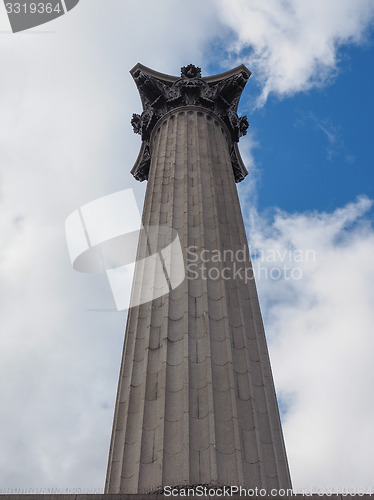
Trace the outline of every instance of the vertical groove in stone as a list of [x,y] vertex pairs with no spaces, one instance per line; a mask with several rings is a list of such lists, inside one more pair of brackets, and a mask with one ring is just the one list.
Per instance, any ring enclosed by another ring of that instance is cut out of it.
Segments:
[[[164,398],[166,379],[166,347],[167,328],[166,321],[168,309],[168,301],[164,296],[153,300],[150,306],[150,334],[148,348],[148,359],[146,377],[147,377],[144,406],[143,423],[143,429],[141,447],[139,480],[138,491],[144,493],[162,482],[163,459],[164,415]],[[159,161],[158,168],[153,168],[160,181],[160,185],[169,184],[172,178],[172,168],[171,161],[167,155],[167,151],[174,148],[173,132],[173,120],[167,123],[166,139],[156,146],[157,154]],[[163,198],[164,189],[154,189],[151,209],[149,214],[152,226],[167,224],[167,218],[169,210],[170,197]],[[163,276],[163,269],[159,268],[154,272],[153,281],[153,287],[156,291]],[[158,233],[157,240],[157,251],[165,247],[162,235]],[[148,270],[152,278],[152,268]]]
[[[185,107],[168,114],[155,127],[151,141],[152,159],[143,214],[143,225],[165,225],[177,230],[188,265],[189,248],[196,248],[198,266],[204,264],[207,273],[219,273],[214,277],[203,278],[199,269],[196,280],[186,269],[188,279],[167,295],[129,310],[125,349],[118,392],[107,482],[107,493],[144,493],[161,489],[164,485],[236,484],[251,488],[288,487],[290,483],[271,371],[254,280],[247,282],[244,278],[222,280],[224,270],[232,276],[235,264],[228,257],[221,262],[203,262],[201,251],[206,250],[211,257],[215,251],[223,255],[225,250],[246,250],[248,259],[242,265],[250,268],[249,252],[229,154],[230,140],[224,125],[210,113],[200,108]],[[157,286],[152,268],[138,264],[134,282]],[[146,243],[140,242],[138,256],[145,255]],[[160,235],[158,252],[166,243]]]
[[[139,319],[136,332],[136,345],[132,361],[133,369],[130,392],[128,402],[128,416],[124,449],[120,491],[125,487],[130,494],[138,491],[142,468],[142,456],[148,451],[144,449],[144,439],[147,435],[150,442],[154,443],[152,432],[148,427],[145,411],[147,407],[149,398],[147,394],[150,390],[152,376],[148,376],[149,352],[151,325],[151,315],[152,311],[149,303],[140,304],[137,314],[136,308],[132,309],[129,314],[130,319],[138,314]],[[147,244],[145,238],[141,235],[139,244],[137,268],[134,279],[139,288],[138,294],[147,286],[152,286],[152,281],[155,277],[155,271],[151,264],[139,260],[147,255]],[[147,191],[145,205],[147,205],[143,213],[143,225],[146,227],[159,221],[151,219],[159,216],[157,189],[151,190],[150,185],[156,186],[159,175],[159,170],[154,169],[151,182],[147,187]]]
[[[230,281],[226,284],[225,291],[226,310],[228,317],[228,331],[230,336],[228,349],[231,349],[233,384],[234,389],[232,396],[233,416],[236,420],[235,431],[235,439],[236,445],[238,481],[242,484],[244,481],[244,476],[251,472],[247,469],[244,473],[245,461],[245,456],[243,456],[243,442],[242,419],[243,409],[240,408],[243,399],[249,397],[248,384],[248,370],[245,357],[242,356],[244,349],[236,349],[233,345],[234,338],[233,333],[233,324],[240,318],[241,313],[240,309],[234,307],[237,303],[240,290],[237,283],[233,288]],[[221,252],[230,249],[236,250],[238,246],[238,229],[237,225],[233,223],[232,216],[233,208],[232,199],[232,180],[233,174],[230,161],[227,154],[227,145],[225,140],[223,140],[221,127],[217,127],[218,123],[215,128],[214,144],[217,152],[217,156],[221,159],[220,169],[221,173],[220,184],[216,187],[219,191],[219,216],[221,224],[220,228],[221,238]],[[236,342],[242,348],[242,344],[238,341],[243,337],[243,331],[236,335]],[[224,263],[234,272],[233,265],[230,261]],[[248,416],[251,414],[251,408],[249,404],[245,411]]]
[[[213,386],[214,415],[216,435],[216,453],[218,477],[226,484],[231,477],[234,484],[238,482],[236,455],[236,447],[235,430],[232,399],[233,381],[231,369],[231,354],[228,348],[229,334],[228,330],[226,305],[224,299],[223,280],[216,278],[213,274],[212,279],[207,280],[210,344],[212,356]],[[223,188],[221,178],[221,160],[218,156],[214,139],[214,119],[210,116],[201,115],[201,126],[206,132],[206,148],[207,166],[209,173],[209,183],[205,188],[205,193],[210,193],[211,203],[211,209],[204,212],[203,226],[213,228],[209,233],[206,247],[211,252],[222,251],[222,244],[220,231],[222,222],[219,207],[219,203],[223,196]],[[207,264],[208,277],[212,271],[222,272],[222,265],[218,262],[213,264],[210,260]]]
[[[226,194],[233,183],[233,174],[230,160],[227,153],[228,146],[221,126],[215,119],[211,143],[213,147],[212,156],[216,165],[216,194],[218,201],[218,208],[220,227],[220,249],[221,255],[224,255],[224,251],[228,249],[234,249],[237,238],[237,227],[228,221],[232,211],[231,197]],[[230,324],[231,313],[228,294],[229,288],[223,279],[221,280],[222,288],[222,300],[224,300],[225,313],[226,317],[225,323],[226,341],[226,348],[229,354],[230,370],[230,384],[231,388],[230,392],[234,434],[236,467],[238,484],[244,484],[244,479],[241,452],[242,444],[238,419],[237,396],[237,370],[240,365],[245,372],[245,365],[239,363],[232,348],[232,328]],[[221,267],[223,272],[223,268],[231,263],[224,260]]]
[[[190,444],[191,484],[208,484],[215,480],[217,476],[215,464],[214,437],[214,416],[211,375],[211,361],[207,312],[208,308],[206,283],[202,280],[188,280],[189,288],[189,355],[190,377],[190,433],[191,437]],[[199,128],[199,120],[202,115],[189,110],[188,114],[189,134],[189,155],[193,157],[188,165],[189,203],[189,244],[199,250],[204,249],[204,224],[202,218],[204,211],[204,201],[200,179],[208,172],[206,163],[204,161],[204,153],[199,149],[199,145],[204,144],[206,139]]]
[[[203,297],[202,286],[195,287],[190,285],[192,281],[188,280],[188,325],[189,341],[188,346],[189,404],[190,408],[189,417],[189,433],[191,437],[189,455],[190,479],[191,484],[198,484],[203,483],[202,470],[210,469],[209,459],[206,455],[205,435],[202,443],[193,437],[201,434],[201,426],[206,415],[203,406],[202,398],[207,385],[203,361],[206,354],[204,347],[205,330],[204,319],[202,315],[203,307],[202,303]],[[198,178],[199,157],[197,149],[197,137],[196,114],[188,111],[186,116],[187,128],[187,146],[188,150],[187,161],[187,191],[188,209],[187,220],[188,242],[186,260],[189,256],[189,249],[201,245],[200,206],[200,201],[197,178]],[[200,387],[197,382],[196,377],[198,366],[202,366],[201,373]],[[199,347],[202,352],[198,353]],[[202,364],[198,365],[199,360]]]
[[[172,484],[173,478],[179,474],[181,478],[181,484],[188,483],[188,435],[185,422],[188,411],[186,404],[188,393],[188,384],[186,380],[186,372],[185,347],[187,330],[186,325],[186,283],[184,282],[176,289],[171,291],[169,295],[169,310],[167,340],[167,372],[165,402],[165,427],[163,484]],[[181,243],[183,248],[185,238],[183,232],[186,224],[185,183],[184,179],[185,175],[186,149],[183,139],[185,135],[185,127],[184,120],[177,114],[167,118],[175,121],[174,134],[175,139],[174,146],[170,148],[170,155],[173,159],[172,163],[173,173],[169,192],[171,201],[169,213],[168,225],[178,231]]]
[[[124,347],[121,365],[117,395],[117,402],[114,415],[113,431],[106,482],[106,491],[119,491],[121,487],[122,470],[125,456],[124,450],[127,430],[128,414],[133,412],[139,401],[138,392],[140,391],[138,383],[139,377],[139,363],[133,361],[134,357],[135,344],[138,337],[138,328],[142,331],[147,321],[147,315],[146,306],[143,305],[134,307],[128,317],[124,342]],[[144,266],[141,259],[145,257],[146,249],[140,237],[138,249],[138,261],[136,265],[136,278],[139,282],[143,282],[144,276]],[[129,488],[133,487],[134,492],[137,488],[136,482],[129,481]],[[143,212],[143,224],[144,219],[147,215],[147,211]],[[132,295],[136,287],[133,287]],[[151,196],[146,199],[150,200]],[[132,403],[130,407],[130,399]]]
[[[256,409],[256,403],[254,383],[255,377],[254,371],[258,371],[260,358],[256,338],[255,326],[252,311],[252,304],[244,299],[249,298],[248,289],[251,285],[251,281],[247,284],[239,282],[233,282],[234,286],[230,286],[232,304],[229,309],[231,316],[230,323],[232,327],[233,339],[233,349],[240,357],[245,356],[247,369],[247,374],[237,372],[237,404],[242,444],[242,457],[244,473],[251,484],[266,484],[263,468],[260,461],[259,450],[261,446],[260,441],[258,417]],[[244,229],[237,192],[231,182],[229,186],[232,203],[234,221],[237,221],[233,225],[237,228],[236,241],[232,243],[232,248],[240,247],[246,251],[249,257],[249,252]],[[251,262],[246,262],[247,266],[251,266]]]
[[[117,402],[114,415],[113,433],[108,464],[108,469],[106,481],[106,491],[120,491],[123,465],[125,455],[124,451],[127,428],[128,414],[133,412],[134,407],[138,405],[139,398],[136,394],[140,391],[138,381],[140,376],[139,371],[139,363],[134,362],[134,351],[138,336],[138,327],[142,332],[147,326],[147,305],[135,306],[128,316],[124,346],[117,395]],[[146,256],[146,247],[141,237],[138,246],[135,280],[139,283],[144,282],[144,267],[142,259]],[[149,183],[145,200],[145,205],[142,218],[143,225],[149,224],[149,217],[152,211],[148,208],[153,198]],[[137,482],[133,481],[129,481],[129,491],[137,491]],[[137,287],[133,286],[132,295],[134,299],[134,293]],[[155,169],[151,174],[155,175]]]
[[[184,304],[183,311],[183,373],[184,377],[183,396],[183,461],[180,466],[183,484],[189,484],[190,476],[189,446],[191,441],[191,437],[189,423],[190,408],[189,391],[189,343],[188,320],[188,284],[186,279],[178,289],[172,291],[170,295],[179,295]],[[187,193],[188,157],[189,153],[188,142],[188,135],[187,113],[179,113],[179,118],[183,124],[183,137],[178,138],[183,142],[183,161],[179,166],[180,172],[181,182],[183,186],[183,196],[180,197],[183,199],[183,207],[180,207],[181,217],[183,223],[182,227],[172,226],[179,231],[181,240],[182,248],[185,249],[188,244],[188,210]],[[177,192],[174,201],[178,198]]]

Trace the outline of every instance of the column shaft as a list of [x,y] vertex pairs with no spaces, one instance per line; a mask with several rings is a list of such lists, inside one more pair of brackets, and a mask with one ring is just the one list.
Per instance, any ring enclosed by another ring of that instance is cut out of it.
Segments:
[[[166,225],[178,231],[184,254],[187,275],[182,284],[167,295],[133,308],[129,312],[110,452],[106,489],[107,493],[146,493],[159,490],[165,485],[240,485],[250,488],[290,488],[290,481],[277,404],[256,289],[252,274],[249,254],[230,156],[230,136],[222,121],[204,108],[186,106],[166,114],[153,129],[150,143],[152,154],[143,215],[143,226]],[[154,279],[142,274],[142,267],[138,265],[135,279],[139,281]],[[139,255],[145,251],[140,244]]]

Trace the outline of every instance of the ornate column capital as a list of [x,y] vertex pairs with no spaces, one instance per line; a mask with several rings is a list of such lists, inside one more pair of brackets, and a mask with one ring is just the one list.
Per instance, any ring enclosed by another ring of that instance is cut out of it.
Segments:
[[240,182],[248,173],[243,163],[236,145],[241,137],[246,134],[248,126],[247,116],[239,117],[237,113],[237,109],[240,97],[250,75],[250,71],[243,65],[226,72],[214,76],[201,78],[201,69],[191,64],[181,68],[181,77],[176,77],[159,73],[138,63],[130,72],[138,88],[143,106],[143,114],[133,114],[131,122],[135,132],[141,135],[143,143],[140,153],[132,171],[132,173],[137,180],[142,181],[148,178],[151,156],[149,145],[152,130],[159,119],[172,110],[186,106],[197,106],[205,108],[215,113],[226,125],[230,133],[231,139],[230,153],[236,182]]

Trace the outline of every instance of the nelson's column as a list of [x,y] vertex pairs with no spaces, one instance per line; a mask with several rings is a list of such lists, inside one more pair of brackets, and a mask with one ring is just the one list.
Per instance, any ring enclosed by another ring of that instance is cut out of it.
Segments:
[[[251,72],[244,65],[218,75],[201,78],[200,69],[192,65],[182,68],[181,77],[165,75],[138,64],[131,71],[142,100],[143,114],[133,116],[132,125],[142,138],[142,147],[132,173],[138,181],[148,180],[143,215],[143,227],[168,226],[179,233],[187,275],[180,285],[162,297],[130,307],[114,419],[106,483],[106,493],[142,493],[161,492],[164,486],[223,486],[236,485],[248,488],[290,488],[291,484],[268,353],[255,283],[250,274],[251,266],[245,231],[235,183],[242,181],[247,174],[236,145],[248,126],[247,118],[237,116],[238,101]],[[134,281],[141,280],[142,269],[138,264]],[[145,245],[139,243],[138,260],[143,256]]]

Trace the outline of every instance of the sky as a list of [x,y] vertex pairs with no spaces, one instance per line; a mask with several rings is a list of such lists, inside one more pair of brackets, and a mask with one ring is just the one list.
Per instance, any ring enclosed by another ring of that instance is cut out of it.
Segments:
[[374,440],[373,358],[374,354],[374,314],[373,146],[374,3],[370,0],[232,0],[178,1],[81,0],[73,10],[48,24],[17,34],[11,33],[2,4],[0,8],[0,397],[0,489],[34,491],[51,489],[96,492],[103,490],[126,317],[126,311],[117,312],[106,276],[78,273],[71,266],[65,238],[65,219],[76,209],[96,199],[124,189],[133,188],[140,210],[146,184],[136,182],[130,174],[141,144],[130,124],[131,114],[141,112],[140,98],[128,71],[138,62],[164,73],[179,75],[180,67],[190,63],[201,66],[203,75],[215,74],[243,63],[253,72],[241,99],[239,113],[247,115],[251,126],[239,146],[250,175],[237,187],[253,259],[281,414],[293,485],[296,490],[374,490],[372,451]]

